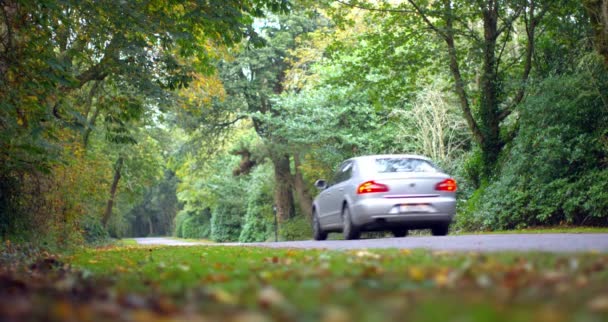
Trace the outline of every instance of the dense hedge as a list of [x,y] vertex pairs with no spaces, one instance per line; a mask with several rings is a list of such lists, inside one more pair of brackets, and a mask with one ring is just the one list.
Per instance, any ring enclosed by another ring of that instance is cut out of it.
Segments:
[[577,71],[570,74],[550,77],[542,82],[519,109],[519,127],[517,135],[512,143],[503,153],[498,176],[489,184],[484,184],[473,195],[460,213],[459,223],[461,227],[472,229],[507,229],[531,226],[566,224],[583,225],[608,225],[608,76],[602,65],[592,59],[582,63]]
[[237,241],[241,233],[242,219],[245,212],[241,205],[236,203],[221,203],[213,210],[213,214],[211,218],[211,239],[218,242]]
[[271,174],[271,166],[264,164],[255,169],[252,173],[248,191],[249,193],[247,203],[247,211],[244,219],[243,228],[239,237],[239,242],[260,242],[270,240],[274,233],[274,215],[272,207],[273,205],[273,177]]
[[310,219],[306,217],[300,215],[290,219],[282,224],[279,232],[281,240],[310,240],[312,237],[312,227]]
[[175,236],[183,238],[194,238],[203,239],[210,238],[211,234],[211,212],[209,208],[205,208],[204,210],[198,212],[186,211],[182,211],[176,216],[175,223]]

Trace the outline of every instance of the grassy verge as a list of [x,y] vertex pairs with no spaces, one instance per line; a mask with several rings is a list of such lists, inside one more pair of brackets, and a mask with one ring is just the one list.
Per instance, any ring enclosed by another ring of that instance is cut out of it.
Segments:
[[[453,236],[460,235],[473,235],[496,234],[545,234],[568,233],[572,234],[587,233],[608,233],[608,227],[577,227],[559,226],[557,227],[535,227],[523,229],[513,230],[487,231],[471,231],[451,230],[449,235]],[[389,232],[367,232],[362,236],[371,238],[394,237]],[[420,230],[410,230],[408,233],[409,236],[432,236],[430,229],[424,229]],[[342,240],[343,238],[341,233],[330,233],[328,238],[331,240]]]
[[206,239],[185,238],[172,237],[167,237],[173,240],[186,242],[199,243],[214,243],[213,241]]
[[524,229],[512,230],[499,231],[479,232],[479,234],[531,234],[554,233],[608,233],[608,227],[580,227],[559,226],[555,227],[533,227]]
[[130,297],[159,300],[172,310],[165,310],[163,314],[187,314],[225,320],[244,317],[251,321],[383,321],[407,319],[411,321],[602,321],[608,314],[608,254],[586,254],[504,253],[488,254],[436,252],[420,250],[364,250],[344,252],[320,250],[299,250],[244,247],[194,247],[128,247],[85,251],[64,259],[78,269],[98,278],[112,278],[112,294],[126,294]]
[[127,238],[122,238],[124,239],[119,239],[114,242],[114,245],[120,247],[135,246],[139,245],[138,244],[135,239]]

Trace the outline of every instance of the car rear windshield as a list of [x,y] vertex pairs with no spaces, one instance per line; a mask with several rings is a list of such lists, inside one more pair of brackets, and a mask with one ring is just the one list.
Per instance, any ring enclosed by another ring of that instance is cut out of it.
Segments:
[[435,167],[432,163],[422,159],[410,158],[375,158],[376,170],[379,173],[384,173],[407,172],[439,172],[439,169]]

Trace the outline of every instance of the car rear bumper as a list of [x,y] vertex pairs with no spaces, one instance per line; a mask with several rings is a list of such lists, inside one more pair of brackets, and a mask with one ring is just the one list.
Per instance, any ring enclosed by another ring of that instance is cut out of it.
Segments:
[[[413,228],[426,228],[438,223],[448,223],[452,221],[456,211],[456,202],[455,198],[445,197],[434,197],[430,198],[376,198],[362,199],[351,205],[351,215],[354,224],[360,227],[369,226],[405,226]],[[415,205],[423,206],[424,211],[410,211],[402,212],[400,205]]]

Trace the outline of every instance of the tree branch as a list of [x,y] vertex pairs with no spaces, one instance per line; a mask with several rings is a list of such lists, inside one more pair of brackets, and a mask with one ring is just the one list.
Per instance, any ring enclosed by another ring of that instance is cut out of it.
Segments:
[[527,38],[525,59],[524,68],[520,80],[520,87],[516,95],[511,104],[502,111],[499,115],[499,121],[503,120],[510,115],[516,106],[521,103],[525,95],[526,85],[528,79],[532,68],[532,62],[535,46],[535,34],[536,28],[548,10],[548,6],[545,5],[538,14],[539,15],[535,16],[535,0],[531,0],[528,8],[530,17],[529,20],[524,12],[524,17],[526,24],[526,30]]
[[98,63],[91,66],[75,78],[78,80],[78,84],[75,88],[80,88],[90,81],[103,81],[109,74],[108,65],[118,60],[117,44],[118,44],[120,36],[115,35],[110,42],[106,48],[105,53],[103,57]]
[[[446,27],[445,40],[448,48],[449,64],[455,83],[455,90],[460,102],[461,109],[464,117],[476,141],[482,146],[484,142],[484,137],[480,130],[478,125],[473,116],[470,107],[468,98],[465,87],[465,84],[461,74],[458,62],[457,53],[455,46],[453,34],[453,24],[451,8],[451,4],[449,0],[444,0],[444,4],[449,11],[446,16]],[[413,0],[407,0],[411,2]]]
[[224,128],[233,125],[239,121],[248,117],[247,115],[241,115],[232,120],[222,123],[213,124],[212,128]]
[[385,9],[373,7],[369,6],[370,7],[355,4],[348,2],[340,0],[333,0],[336,2],[344,6],[370,11],[382,12],[386,12],[407,13],[412,13],[416,11],[404,9]]
[[77,88],[80,88],[90,81],[103,81],[109,74],[103,70],[108,60],[104,58],[97,64],[92,66],[88,69],[76,77],[78,81]]
[[[418,13],[426,24],[434,31],[438,34],[443,38],[447,40],[448,35],[440,30],[439,28],[434,25],[422,10],[413,0],[408,0],[409,3],[415,8],[415,12]],[[451,22],[451,17],[450,20]]]
[[[501,34],[507,29],[511,29],[511,27],[514,22],[521,14],[523,10],[523,7],[520,7],[516,12],[507,19],[505,19],[503,25],[497,30],[496,35],[497,36]],[[534,0],[532,0],[533,3]]]
[[496,68],[496,74],[498,74],[498,72],[500,64],[502,57],[503,54],[507,44],[508,43],[511,30],[511,28],[510,28],[508,29],[507,30],[507,34],[503,43],[502,44],[499,54],[496,61],[497,61]]

